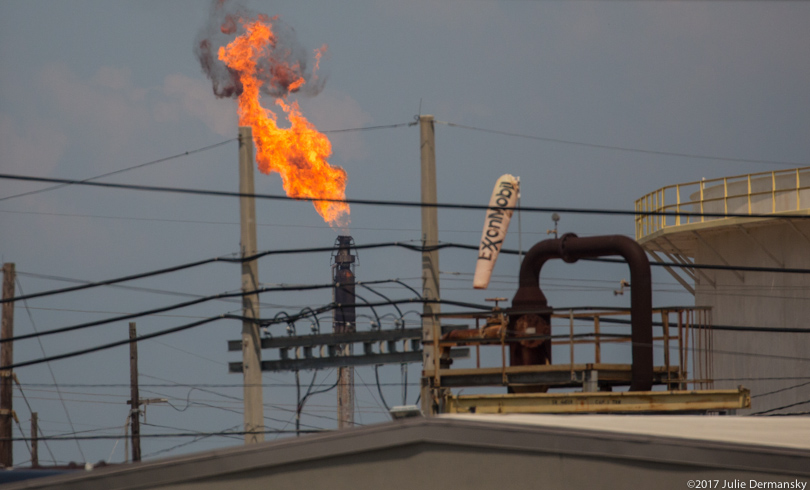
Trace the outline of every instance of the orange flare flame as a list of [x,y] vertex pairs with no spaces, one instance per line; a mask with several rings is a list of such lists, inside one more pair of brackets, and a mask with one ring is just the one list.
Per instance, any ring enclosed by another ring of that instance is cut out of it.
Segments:
[[[276,114],[260,105],[260,88],[265,82],[257,76],[261,59],[270,59],[271,83],[287,87],[289,92],[295,91],[306,83],[298,64],[289,65],[272,58],[268,48],[275,45],[275,38],[268,18],[263,17],[256,20],[242,21],[245,32],[226,46],[219,49],[218,56],[230,69],[238,73],[244,90],[238,97],[239,109],[239,124],[252,127],[254,141],[257,149],[256,158],[259,170],[266,174],[274,171],[280,174],[287,196],[295,198],[319,198],[344,200],[347,174],[342,168],[330,166],[327,160],[331,154],[331,144],[326,136],[318,131],[302,114],[296,100],[288,104],[279,97],[275,102],[286,114],[292,127],[286,129],[278,127]],[[348,225],[350,209],[348,203],[313,201],[316,210],[330,226],[344,228]]]

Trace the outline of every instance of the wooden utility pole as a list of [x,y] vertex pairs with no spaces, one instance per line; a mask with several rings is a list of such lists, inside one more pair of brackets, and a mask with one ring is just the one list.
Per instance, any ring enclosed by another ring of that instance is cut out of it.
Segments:
[[[437,200],[437,192],[435,158],[434,119],[432,115],[421,115],[420,121],[421,175],[421,203],[426,204],[435,204]],[[435,300],[440,299],[439,281],[439,254],[438,250],[422,252],[422,295],[424,300]],[[434,319],[432,315],[440,313],[441,309],[438,303],[430,304],[424,302],[422,324],[424,345],[423,350],[423,369],[434,365],[434,354],[432,345],[429,341],[433,339]],[[438,245],[438,230],[437,207],[422,206],[422,240],[424,248]],[[426,416],[432,415],[433,401],[424,374],[422,378],[421,395],[422,412]]]
[[39,466],[38,457],[38,412],[31,412],[31,464],[32,468],[36,468]]
[[129,322],[130,356],[130,382],[131,386],[130,405],[131,431],[132,435],[131,439],[132,449],[132,461],[135,462],[141,461],[140,432],[140,420],[139,416],[140,410],[140,404],[138,382],[138,363],[137,342],[133,339],[137,339],[136,322]]
[[[13,414],[12,402],[13,398],[12,372],[5,368],[13,364],[13,342],[3,342],[0,348],[0,466],[8,468],[13,466],[12,422]],[[2,324],[0,328],[0,337],[4,340],[13,338],[14,301],[12,301],[15,295],[15,263],[4,263],[3,271],[2,299],[7,302],[2,303]]]
[[[243,316],[247,319],[243,321],[242,335],[244,395],[244,418],[245,444],[264,442],[263,403],[259,325],[250,319],[259,319],[259,294],[245,294],[243,298]],[[239,127],[239,193],[254,195],[254,153],[251,127]],[[255,198],[243,196],[240,199],[241,253],[243,258],[257,254]],[[256,291],[259,285],[257,260],[242,262],[242,292]]]

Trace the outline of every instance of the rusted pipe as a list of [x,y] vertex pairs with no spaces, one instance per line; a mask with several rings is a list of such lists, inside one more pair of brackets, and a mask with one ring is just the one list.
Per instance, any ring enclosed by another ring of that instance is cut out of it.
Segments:
[[575,263],[578,259],[614,255],[621,255],[629,264],[631,276],[631,314],[632,370],[631,391],[648,391],[652,388],[653,368],[652,343],[652,305],[651,278],[649,261],[644,251],[635,241],[620,235],[612,235],[580,238],[570,232],[557,239],[545,240],[534,245],[526,255],[520,269],[519,288],[512,301],[512,310],[547,307],[547,300],[540,288],[540,273],[545,262],[551,259],[561,259],[568,263]]
[[[338,307],[334,312],[333,332],[338,333],[347,333],[356,331],[355,288],[355,277],[352,269],[356,258],[351,252],[353,241],[352,237],[341,235],[336,239],[337,250],[334,260],[333,280],[334,284],[334,300]],[[346,308],[342,305],[351,305]]]

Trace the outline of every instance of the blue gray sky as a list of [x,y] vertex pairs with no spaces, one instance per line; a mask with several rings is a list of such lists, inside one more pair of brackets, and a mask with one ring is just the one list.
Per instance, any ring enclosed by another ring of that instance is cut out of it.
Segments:
[[[442,121],[506,132],[596,145],[784,163],[750,163],[645,153],[499,135],[436,125],[438,195],[441,202],[485,204],[497,177],[506,172],[521,177],[523,206],[632,209],[635,198],[668,184],[807,165],[810,150],[810,57],[810,4],[803,2],[490,1],[330,2],[246,1],[252,10],[281,17],[309,50],[328,44],[321,72],[329,77],[319,96],[300,99],[305,114],[322,131],[410,122],[421,112]],[[237,129],[235,101],[216,99],[191,50],[208,13],[207,1],[41,1],[0,2],[0,167],[3,173],[82,179],[235,138]],[[100,280],[239,251],[238,202],[232,198],[173,195],[73,186],[0,202],[0,253],[4,262],[15,262],[23,290],[28,293],[69,285],[65,280]],[[241,326],[234,322],[220,322],[140,344],[142,397],[169,398],[174,406],[149,406],[144,432],[221,431],[241,426],[240,376],[227,374],[227,340],[238,338]],[[121,348],[44,365],[18,369],[17,374],[47,436],[88,430],[88,434],[121,434],[128,410],[128,351]],[[185,294],[215,294],[240,288],[239,266],[219,264],[127,284],[162,291],[104,288],[33,300],[16,308],[16,333],[24,334],[180,302]],[[348,198],[419,200],[419,134],[416,126],[330,134],[334,152],[330,162],[348,171]],[[214,149],[110,177],[107,181],[236,191],[238,146],[233,142]],[[330,246],[337,237],[307,202],[257,202],[259,249]],[[611,293],[628,274],[621,266],[548,264],[548,298],[553,306],[629,304],[629,297]],[[472,291],[473,252],[441,251],[442,297],[478,303],[493,295],[512,297],[516,288],[517,258],[502,256],[489,292]],[[357,244],[421,239],[419,210],[354,205],[351,232]],[[17,343],[14,358],[20,362],[125,338],[128,327],[123,323]],[[266,285],[324,283],[330,280],[329,254],[262,259],[259,280]],[[414,252],[386,249],[361,252],[357,275],[360,280],[399,278],[418,288],[421,260]],[[289,430],[296,397],[291,374],[267,374],[265,400],[269,427]],[[123,460],[123,441],[49,442],[57,461]],[[137,320],[140,334],[239,309],[239,303],[216,302]],[[483,220],[481,211],[441,211],[439,217],[441,241],[477,244]],[[582,234],[633,234],[633,218],[563,214],[559,230]],[[212,437],[171,449],[189,440],[144,439],[143,454],[153,458],[241,443],[241,438]],[[331,302],[330,292],[272,294],[263,297],[263,318]],[[515,219],[505,246],[526,248],[545,237],[552,220],[545,213],[522,213],[520,236]],[[358,369],[358,423],[386,420],[370,369]],[[334,428],[334,395],[313,397],[302,420],[308,428]],[[693,303],[669,277],[656,271],[655,306]],[[379,369],[388,404],[401,404],[399,366]],[[256,174],[257,193],[282,194],[279,176]],[[0,180],[0,199],[45,185]],[[383,285],[378,291],[397,299],[413,296],[399,285]],[[416,401],[419,367],[410,367],[408,403]],[[27,433],[28,409],[17,392],[14,405]],[[15,444],[15,462],[29,459],[25,445]],[[71,421],[55,391],[54,376],[59,383]],[[333,383],[335,374],[323,372],[316,383]],[[295,325],[299,333],[309,332],[309,321]],[[41,461],[51,456],[40,446]],[[332,328],[327,314],[322,328]]]

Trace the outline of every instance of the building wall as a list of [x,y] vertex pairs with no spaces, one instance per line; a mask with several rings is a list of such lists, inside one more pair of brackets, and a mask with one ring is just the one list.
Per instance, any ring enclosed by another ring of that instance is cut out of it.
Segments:
[[806,481],[806,477],[741,469],[712,469],[693,464],[571,456],[571,455],[421,444],[381,451],[300,463],[282,468],[255,471],[208,480],[154,488],[169,490],[213,490],[226,489],[255,490],[273,488],[317,490],[345,490],[378,489],[395,490],[438,489],[487,490],[501,488],[512,490],[572,490],[650,488],[684,490],[689,479],[744,481],[747,485],[751,479],[762,481]]
[[[754,413],[810,400],[810,333],[755,333],[731,331],[714,331],[713,372],[716,388],[735,388],[740,384],[752,390],[752,408],[739,413]],[[699,276],[696,282],[696,306],[712,306],[713,324],[776,328],[810,328],[810,274],[743,272],[743,281],[732,271],[705,271],[715,286]],[[759,267],[782,267],[763,251],[758,242],[786,268],[810,268],[810,241],[786,223],[777,221],[770,224],[747,229],[756,242],[737,227],[721,227],[700,233],[711,248],[698,241],[695,261],[699,263],[724,265],[712,248],[720,253],[729,264]],[[810,224],[807,219],[792,221],[806,236],[810,237]],[[781,412],[810,412],[810,403],[787,408]],[[778,393],[767,393],[785,389]]]
[[[697,488],[749,488],[750,479],[760,482],[807,482],[810,478],[810,419],[787,421],[783,419],[713,417],[718,422],[709,426],[700,424],[705,417],[662,417],[635,424],[632,416],[602,417],[597,429],[582,429],[578,425],[560,426],[554,417],[453,416],[410,420],[237,447],[136,464],[111,466],[90,471],[13,483],[2,488],[53,490],[161,489],[166,490],[248,490],[274,488],[290,488],[311,490],[412,489],[570,489],[689,488],[689,480],[718,480],[725,484]],[[628,431],[610,421],[617,417],[630,417],[633,430]],[[733,481],[746,481],[746,486],[728,486]],[[657,435],[662,431],[679,436]]]

